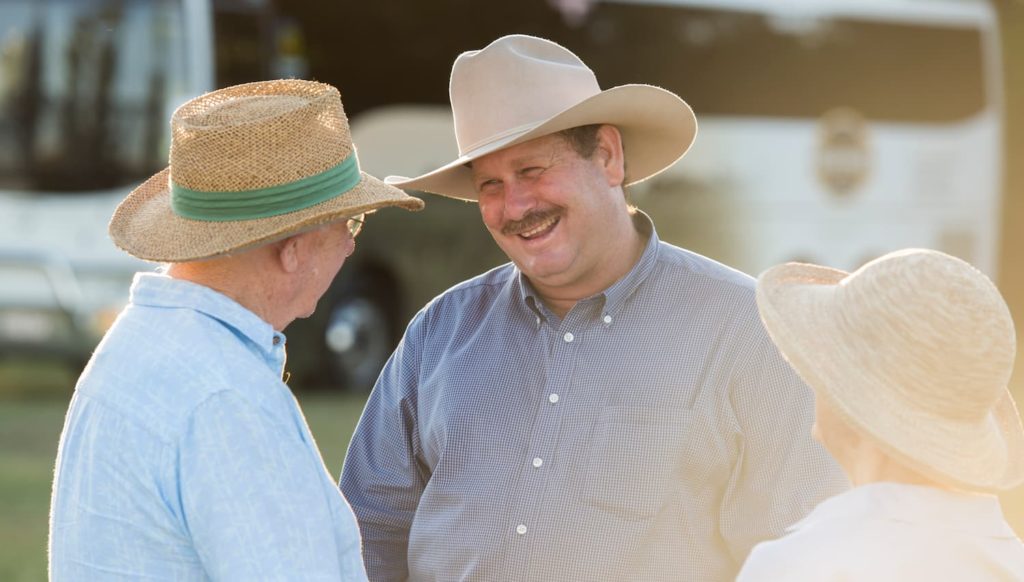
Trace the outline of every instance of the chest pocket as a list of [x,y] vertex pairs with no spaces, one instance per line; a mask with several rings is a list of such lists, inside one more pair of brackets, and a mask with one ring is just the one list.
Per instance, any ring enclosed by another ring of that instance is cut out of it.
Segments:
[[647,518],[657,513],[681,487],[681,470],[688,434],[692,424],[691,411],[686,410],[646,407],[609,406],[603,410],[595,426],[588,462],[588,489],[587,503],[627,520]]

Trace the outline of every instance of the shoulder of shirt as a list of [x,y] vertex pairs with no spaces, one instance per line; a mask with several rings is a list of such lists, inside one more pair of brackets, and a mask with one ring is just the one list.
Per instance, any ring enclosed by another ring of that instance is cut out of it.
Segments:
[[[246,362],[250,358],[256,359],[229,329],[197,312],[185,309],[169,311],[143,307],[122,317],[100,345],[92,361],[83,374],[76,389],[108,409],[139,424],[151,433],[165,439],[181,430],[196,409],[219,394],[238,390],[238,384],[252,381],[232,375],[259,368]],[[141,338],[160,336],[162,351],[137,349]],[[173,334],[166,334],[166,327],[171,322],[178,330]],[[233,366],[227,364],[233,359],[240,364]]]
[[760,543],[753,549],[737,582],[776,579],[771,575],[787,573],[782,579],[805,580],[831,579],[828,575],[840,572],[864,574],[868,573],[872,564],[884,564],[896,549],[892,544],[893,539],[892,525],[880,520],[845,516],[825,519],[801,527],[778,539]]
[[481,274],[456,284],[429,301],[420,313],[442,310],[466,301],[476,301],[484,297],[492,296],[511,283],[519,276],[519,272],[511,262],[495,267]]
[[490,288],[505,286],[514,278],[519,276],[519,272],[511,262],[497,266],[481,274],[454,285],[439,295],[438,298],[469,293],[478,293]]
[[658,252],[657,263],[664,273],[700,278],[712,282],[719,283],[725,287],[753,294],[756,284],[756,278],[712,259],[660,240]]

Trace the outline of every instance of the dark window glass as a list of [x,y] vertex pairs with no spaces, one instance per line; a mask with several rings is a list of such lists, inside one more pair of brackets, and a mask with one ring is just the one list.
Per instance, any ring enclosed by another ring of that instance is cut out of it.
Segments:
[[263,1],[218,0],[215,5],[214,33],[216,57],[216,85],[221,87],[268,79],[273,51],[272,16]]
[[0,0],[0,153],[0,189],[70,192],[107,189],[139,182],[167,164],[167,120],[175,95],[182,91],[184,71],[179,3],[171,0],[70,0],[43,2],[36,0]]
[[656,5],[599,3],[594,7],[578,36],[577,53],[594,69],[603,87],[628,83],[658,84],[681,95],[699,114],[811,118],[837,106],[854,108],[870,119],[915,122],[951,122],[968,117],[985,107],[985,90],[982,36],[977,28],[860,20],[844,18],[784,19],[763,14]]

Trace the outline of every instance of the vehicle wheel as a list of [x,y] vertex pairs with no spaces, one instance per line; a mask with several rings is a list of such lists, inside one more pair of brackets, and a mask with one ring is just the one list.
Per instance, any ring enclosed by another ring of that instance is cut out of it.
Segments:
[[320,340],[324,349],[323,370],[331,383],[349,391],[368,392],[373,386],[381,369],[394,348],[391,316],[386,298],[376,291],[376,286],[350,288],[342,292],[330,306]]

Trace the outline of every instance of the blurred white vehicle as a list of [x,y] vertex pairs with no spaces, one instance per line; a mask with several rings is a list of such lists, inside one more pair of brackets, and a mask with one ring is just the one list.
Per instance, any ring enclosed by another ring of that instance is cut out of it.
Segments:
[[[1002,75],[996,14],[988,2],[965,0],[549,0],[564,11],[566,27],[555,39],[575,51],[594,71],[603,88],[626,83],[658,84],[679,94],[695,109],[700,127],[695,144],[681,163],[628,191],[633,202],[654,217],[662,239],[706,255],[754,275],[773,264],[800,259],[850,270],[887,251],[913,246],[938,248],[969,261],[996,277],[1002,186]],[[506,261],[483,228],[475,206],[428,194],[424,213],[382,213],[363,234],[354,258],[373,275],[349,321],[389,321],[389,326],[349,326],[341,337],[381,336],[381,329],[400,330],[412,314],[447,286]],[[357,114],[351,123],[363,169],[373,174],[416,176],[457,158],[450,111],[440,95],[435,102],[384,106]],[[377,370],[389,350],[378,346],[367,368]],[[392,346],[398,335],[377,338],[371,345]],[[450,69],[450,60],[436,67]]]
[[219,86],[302,72],[300,57],[285,50],[296,31],[275,18],[266,0],[0,0],[0,356],[58,355],[76,363],[83,362],[125,302],[132,273],[155,268],[117,250],[106,235],[106,225],[117,203],[138,183],[166,166],[170,113],[188,99]]

